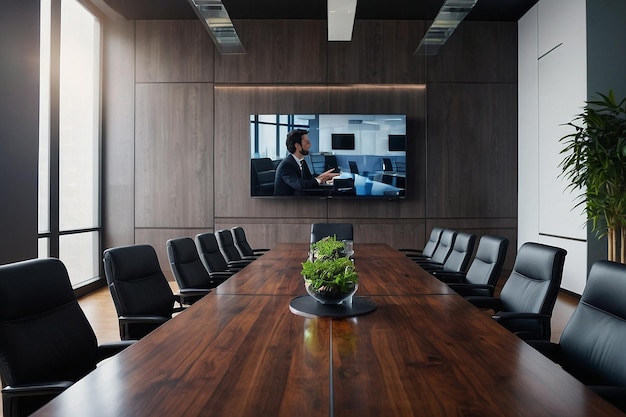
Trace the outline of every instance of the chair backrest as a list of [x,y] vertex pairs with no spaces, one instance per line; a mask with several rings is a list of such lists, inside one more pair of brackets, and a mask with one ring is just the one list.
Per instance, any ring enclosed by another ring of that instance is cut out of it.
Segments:
[[[47,258],[17,262],[0,266],[0,375],[3,386],[42,383],[53,381],[76,381],[94,369],[98,360],[96,336],[74,294],[66,268],[59,259]],[[5,399],[5,415],[28,415],[51,399],[50,397],[38,400],[34,397],[21,397],[9,400]]]
[[236,247],[239,251],[241,256],[255,256],[255,254],[248,242],[243,227],[237,226],[230,229],[233,236],[234,242]]
[[527,242],[520,247],[511,273],[500,293],[500,300],[502,304],[502,311],[509,312],[520,312],[533,313],[551,316],[561,283],[564,262],[567,251],[560,248],[533,242]]
[[437,263],[444,264],[452,251],[456,237],[458,231],[451,229],[443,229],[440,240],[433,254],[430,258],[430,260]]
[[591,267],[586,285],[578,305],[562,332],[560,343],[564,368],[588,385],[601,385],[626,386],[626,359],[624,355],[624,347],[626,343],[626,265],[607,261],[597,261]]
[[472,256],[476,239],[476,235],[462,232],[456,234],[456,237],[454,243],[453,248],[443,266],[443,271],[464,272],[467,270],[470,260]]
[[442,233],[444,229],[440,227],[433,227],[429,236],[429,238],[422,250],[422,255],[426,257],[432,257],[440,241]]
[[199,255],[201,261],[206,270],[210,273],[217,272],[225,272],[229,271],[228,265],[219,247],[216,237],[214,233],[209,232],[196,235],[195,239],[196,249]]
[[188,237],[171,239],[166,242],[167,253],[171,269],[178,285],[180,289],[188,289],[192,288],[201,289],[210,289],[215,287],[199,256],[194,240]]
[[382,170],[385,172],[392,172],[394,171],[392,163],[390,158],[382,158]]
[[228,229],[218,230],[215,234],[217,239],[218,245],[221,252],[227,262],[234,261],[239,261],[243,259],[237,248],[234,243],[232,232]]
[[156,253],[153,247],[149,245],[131,245],[109,248],[103,252],[105,274],[118,316],[154,315],[168,318],[172,316],[175,300],[174,295],[160,267]]
[[348,161],[350,172],[354,174],[359,174],[358,166],[357,165],[355,161]]
[[350,223],[313,223],[311,226],[311,232],[310,243],[314,243],[320,240],[325,237],[330,236],[336,236],[337,240],[353,240],[353,225]]
[[333,181],[333,195],[356,195],[356,189],[354,183],[354,178],[335,178]]
[[509,240],[499,236],[489,235],[485,235],[480,238],[477,250],[466,274],[466,282],[473,284],[495,286],[500,277],[506,256]]

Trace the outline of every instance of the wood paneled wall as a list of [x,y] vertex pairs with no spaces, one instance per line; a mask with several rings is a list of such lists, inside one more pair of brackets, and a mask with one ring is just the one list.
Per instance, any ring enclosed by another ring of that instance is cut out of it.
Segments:
[[[104,123],[119,135],[121,130],[132,131],[134,159],[106,160],[105,201],[112,198],[122,206],[107,204],[106,223],[115,229],[116,219],[133,224],[133,238],[110,232],[104,246],[134,243],[153,243],[168,271],[164,249],[166,239],[241,225],[254,247],[270,247],[280,241],[308,241],[311,222],[354,222],[356,242],[385,242],[395,247],[421,247],[433,225],[447,226],[480,234],[500,234],[511,239],[510,264],[516,250],[517,204],[517,27],[515,23],[488,22],[465,22],[436,57],[412,55],[428,24],[420,21],[356,21],[352,42],[326,42],[326,22],[299,20],[247,20],[234,23],[247,51],[244,55],[219,55],[199,21],[136,21],[132,32],[117,30],[109,33],[125,33],[132,43],[136,66],[133,73],[117,76],[135,87],[124,94],[133,105],[133,123],[109,117]],[[275,200],[249,197],[249,115],[257,113],[407,113],[409,197],[399,201]],[[114,198],[120,187],[133,190],[133,203]],[[104,142],[113,146],[120,140],[105,134]],[[116,172],[132,172],[122,185]],[[105,94],[118,91],[113,83],[105,84]]]

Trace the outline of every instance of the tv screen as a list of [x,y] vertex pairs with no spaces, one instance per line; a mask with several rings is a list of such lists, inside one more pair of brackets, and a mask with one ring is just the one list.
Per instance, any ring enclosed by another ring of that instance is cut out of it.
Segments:
[[[406,175],[406,115],[402,114],[252,114],[249,121],[250,125],[251,161],[250,191],[252,197],[329,198],[397,199],[406,197],[407,180]],[[283,183],[275,187],[277,175],[284,180],[286,176],[284,167],[279,169],[281,162],[296,163],[286,147],[287,133],[294,129],[305,129],[311,144],[309,154],[304,157],[305,165],[313,177],[329,170],[338,174],[331,182],[307,189],[304,180],[297,178],[290,179],[295,188],[285,187]]]
[[332,133],[331,136],[331,146],[332,150],[355,150],[355,134],[351,133]]
[[406,149],[406,135],[393,134],[389,134],[388,138],[389,140],[388,144],[389,144],[388,148],[390,152],[397,151],[405,151]]

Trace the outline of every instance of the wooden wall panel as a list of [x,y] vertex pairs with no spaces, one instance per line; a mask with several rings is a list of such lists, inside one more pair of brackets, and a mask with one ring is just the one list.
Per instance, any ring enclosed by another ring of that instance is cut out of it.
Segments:
[[427,93],[428,99],[428,162],[426,188],[426,217],[441,218],[517,218],[517,108],[516,104],[517,84],[429,84]]
[[326,47],[327,28],[324,20],[307,21],[303,20],[241,20],[233,22],[239,36],[246,50],[246,54],[234,55],[225,55],[215,54],[216,64],[215,83],[326,83],[327,56]]
[[494,82],[517,83],[517,22],[479,22],[465,21],[455,31],[436,56],[428,56],[428,82],[464,82],[479,83]]
[[421,38],[427,29],[424,21],[388,21],[356,20],[354,25],[352,42],[328,42],[328,80],[329,84],[362,83],[388,83],[417,84],[424,83],[426,78],[426,58],[422,56],[417,56],[413,54]]
[[156,21],[136,21],[137,64],[136,71],[137,82],[213,82],[213,56],[215,47],[207,31],[199,20],[194,21],[182,20]]
[[135,218],[137,227],[211,227],[213,219],[213,160],[212,147],[213,125],[213,90],[211,84],[139,84],[136,88],[136,154],[135,161],[136,171]]
[[110,24],[104,32],[103,87],[103,176],[107,179],[103,183],[102,198],[103,244],[104,248],[132,244],[134,240],[134,200],[135,196],[134,177],[134,138],[135,116],[134,89],[135,21],[121,21]]

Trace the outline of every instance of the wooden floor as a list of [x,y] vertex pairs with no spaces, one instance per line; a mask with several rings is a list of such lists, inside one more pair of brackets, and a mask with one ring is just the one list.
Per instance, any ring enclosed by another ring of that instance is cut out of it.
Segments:
[[[115,341],[120,339],[116,313],[108,288],[103,287],[79,299],[80,304],[93,327],[99,342]],[[554,310],[552,320],[552,335],[551,340],[557,342],[564,327],[571,315],[578,302],[577,297],[567,293],[561,292],[557,300]],[[177,291],[176,283],[171,283],[173,290]]]

